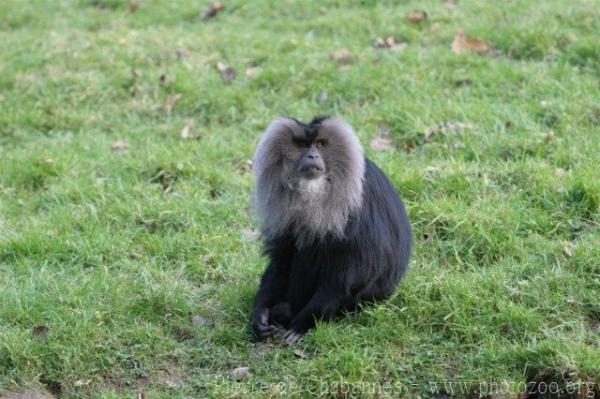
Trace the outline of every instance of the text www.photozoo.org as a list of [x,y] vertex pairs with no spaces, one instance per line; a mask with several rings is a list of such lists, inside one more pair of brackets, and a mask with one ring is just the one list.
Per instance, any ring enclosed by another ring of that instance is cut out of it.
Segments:
[[[412,391],[416,388],[420,388],[431,394],[444,394],[452,396],[475,395],[482,397],[501,395],[520,395],[518,394],[550,396],[574,395],[581,398],[596,398],[600,387],[598,383],[591,381],[581,381],[567,384],[563,381],[552,381],[540,382],[477,380],[445,381],[430,381],[419,383],[406,384],[399,382],[334,381],[319,379],[312,379],[308,380],[287,378],[277,383],[270,383],[266,382],[248,385],[241,383],[236,383],[228,387],[234,392],[284,394],[307,393],[312,395],[323,396],[330,394],[346,396],[363,395],[394,395]],[[218,381],[209,385],[221,385]]]

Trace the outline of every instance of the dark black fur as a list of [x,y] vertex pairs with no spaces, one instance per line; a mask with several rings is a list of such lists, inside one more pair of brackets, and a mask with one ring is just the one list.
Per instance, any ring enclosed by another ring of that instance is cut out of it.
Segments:
[[329,320],[346,310],[354,310],[359,302],[381,300],[391,295],[408,266],[412,240],[410,224],[402,200],[382,171],[366,158],[362,197],[362,206],[350,216],[344,231],[344,239],[327,236],[298,249],[292,229],[265,242],[265,251],[271,261],[261,280],[260,287],[255,299],[252,325],[258,339],[262,339],[282,329],[286,329],[300,336],[315,325],[315,319]]

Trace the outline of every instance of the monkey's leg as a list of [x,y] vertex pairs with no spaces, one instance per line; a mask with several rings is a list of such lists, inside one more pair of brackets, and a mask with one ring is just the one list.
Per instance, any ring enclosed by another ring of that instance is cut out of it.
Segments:
[[341,290],[336,290],[330,287],[319,287],[311,299],[293,318],[288,329],[283,336],[285,344],[292,344],[298,341],[309,329],[315,327],[315,319],[325,320],[329,320],[336,316],[340,309],[340,306],[349,299]]
[[252,317],[252,327],[257,339],[261,340],[282,330],[277,326],[269,322],[271,312],[270,307],[276,304],[283,302],[285,294],[285,289],[287,286],[288,274],[285,269],[273,263],[271,263],[266,270],[261,279],[261,283],[254,302],[254,309]]

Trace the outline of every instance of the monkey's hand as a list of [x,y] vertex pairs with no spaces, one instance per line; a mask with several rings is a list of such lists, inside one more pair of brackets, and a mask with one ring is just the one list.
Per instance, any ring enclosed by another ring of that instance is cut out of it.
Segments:
[[283,340],[284,344],[288,345],[292,345],[299,341],[304,335],[306,333],[302,332],[299,332],[292,329],[288,329],[283,335]]
[[256,336],[259,341],[264,339],[278,332],[281,332],[281,329],[277,326],[269,323],[269,308],[264,308],[254,312],[252,323],[252,327]]

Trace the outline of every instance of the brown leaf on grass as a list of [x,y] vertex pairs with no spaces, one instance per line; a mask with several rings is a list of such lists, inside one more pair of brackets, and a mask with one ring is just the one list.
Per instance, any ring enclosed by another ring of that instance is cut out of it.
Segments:
[[572,257],[576,248],[576,245],[569,241],[564,241],[563,244],[563,250],[566,256],[568,257]]
[[173,176],[172,174],[167,171],[163,169],[159,169],[156,173],[150,180],[151,183],[156,183],[160,185],[165,193],[168,193],[174,190],[173,189],[172,184],[177,180],[177,176]]
[[298,357],[304,359],[305,359],[309,356],[305,353],[305,351],[301,349],[297,349],[293,351],[293,354]]
[[383,37],[377,37],[374,42],[374,47],[379,48],[385,49],[389,49],[393,51],[402,51],[406,49],[408,45],[404,42],[396,42],[393,37],[381,38]]
[[249,371],[249,367],[239,367],[229,371],[228,376],[235,381],[240,381],[245,379],[251,376],[252,375]]
[[409,21],[415,23],[419,23],[427,19],[427,14],[425,11],[421,10],[413,10],[408,14],[407,19]]
[[394,148],[394,144],[389,135],[391,131],[391,127],[386,123],[382,123],[379,128],[376,136],[370,143],[370,145],[373,150],[378,152],[381,151],[389,150]]
[[331,57],[333,61],[334,61],[340,66],[346,66],[352,64],[353,60],[353,58],[351,54],[346,48],[342,48],[342,49],[335,50],[335,51],[331,53]]
[[118,140],[114,140],[111,145],[111,149],[114,151],[124,151],[128,149],[129,147],[128,143],[121,139],[116,139]]
[[46,338],[50,331],[50,327],[47,325],[37,325],[32,328],[33,335],[38,339],[42,340]]
[[222,62],[218,62],[216,66],[216,69],[220,72],[222,80],[227,83],[231,82],[236,78],[237,74],[236,70],[232,67],[227,65]]
[[139,8],[140,4],[139,1],[133,1],[129,3],[128,7],[128,11],[131,13],[132,13],[136,12]]
[[194,139],[198,137],[195,133],[195,121],[192,119],[188,119],[185,123],[181,131],[180,136],[180,137],[185,140]]
[[245,73],[246,77],[251,78],[252,78],[258,75],[262,70],[260,67],[250,67],[246,69]]
[[370,145],[373,150],[378,152],[383,151],[389,150],[393,148],[393,144],[392,140],[386,137],[382,137],[378,136],[373,139],[370,143]]
[[252,169],[252,165],[253,163],[251,159],[243,161],[241,161],[235,164],[235,168],[243,173],[249,173]]
[[455,121],[447,121],[447,122],[429,127],[425,129],[424,134],[425,141],[429,142],[439,135],[442,134],[460,130],[473,129],[474,125],[470,123],[459,122]]
[[453,42],[451,44],[451,49],[455,54],[459,54],[470,51],[475,52],[481,54],[486,53],[492,50],[492,46],[487,43],[482,39],[466,36],[462,30],[456,32]]
[[163,107],[167,114],[171,114],[171,112],[176,103],[182,98],[182,94],[178,93],[176,93],[168,96],[166,99]]
[[224,9],[223,5],[219,2],[215,2],[203,13],[202,18],[206,20],[209,19],[213,18]]

